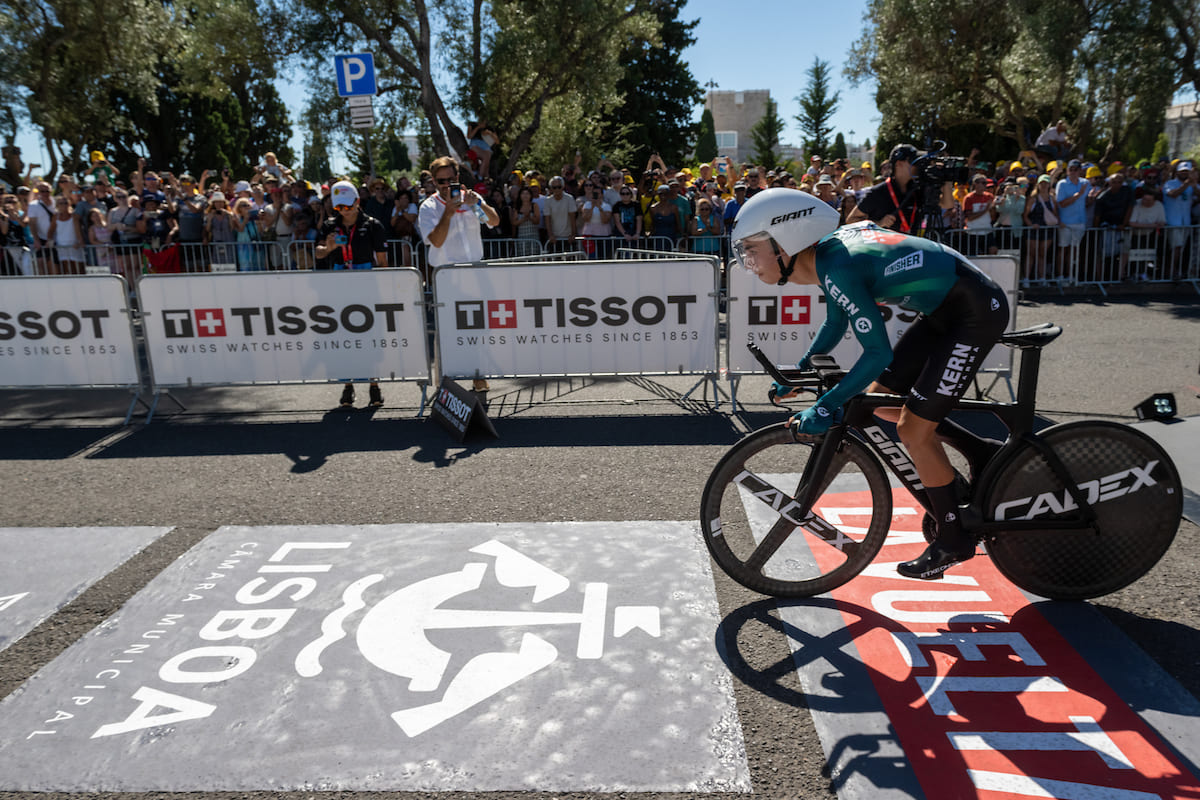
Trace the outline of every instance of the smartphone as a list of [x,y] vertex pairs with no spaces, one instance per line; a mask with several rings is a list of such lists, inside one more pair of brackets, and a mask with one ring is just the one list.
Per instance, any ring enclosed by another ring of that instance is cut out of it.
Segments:
[[344,234],[336,234],[335,237],[335,244],[342,246],[346,245],[348,242],[348,237]]
[[725,174],[726,172],[726,165],[723,163],[719,163],[718,166],[718,170],[719,174]]
[[461,196],[461,184],[453,183],[450,186],[450,196],[456,199]]

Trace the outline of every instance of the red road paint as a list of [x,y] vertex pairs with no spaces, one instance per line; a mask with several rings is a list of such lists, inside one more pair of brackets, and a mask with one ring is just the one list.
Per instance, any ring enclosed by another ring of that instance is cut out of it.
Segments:
[[[902,488],[895,491],[892,531],[876,561],[858,577],[833,592],[848,626],[871,627],[854,641],[927,798],[1062,798],[1066,800],[1133,800],[1137,798],[1197,798],[1200,794],[1199,782],[1143,720],[1110,687],[984,555],[950,569],[942,581],[921,581],[898,576],[894,564],[917,557],[925,545],[919,526],[924,512]],[[824,497],[818,513],[838,525],[855,526],[853,509],[871,505],[867,492]],[[818,559],[839,558],[837,553],[817,545]]]

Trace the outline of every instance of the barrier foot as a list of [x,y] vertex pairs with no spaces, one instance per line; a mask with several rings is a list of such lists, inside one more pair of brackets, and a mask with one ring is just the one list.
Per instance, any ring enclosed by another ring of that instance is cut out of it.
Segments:
[[171,399],[178,407],[182,411],[186,411],[186,407],[173,395],[166,390],[156,391],[149,408],[145,422],[148,426],[152,420],[161,397],[165,396]]
[[141,393],[138,391],[133,391],[133,395],[123,422],[121,426],[129,426],[135,407],[140,403],[145,406],[145,402],[141,400]]
[[735,414],[738,413],[737,396],[737,389],[740,383],[740,376],[731,376],[730,383],[731,383],[730,390],[731,413]]
[[419,382],[419,386],[421,390],[421,401],[417,416],[419,418],[423,417],[428,401],[428,395],[427,395],[429,384],[424,382]]

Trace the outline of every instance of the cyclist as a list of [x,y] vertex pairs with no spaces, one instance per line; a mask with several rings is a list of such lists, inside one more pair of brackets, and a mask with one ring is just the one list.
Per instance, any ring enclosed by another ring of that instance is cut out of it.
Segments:
[[[959,253],[936,242],[884,229],[869,222],[838,228],[838,213],[815,196],[789,189],[769,189],[748,200],[736,217],[731,239],[738,263],[766,283],[819,285],[825,293],[827,318],[798,366],[808,369],[811,356],[831,351],[850,326],[864,352],[839,384],[819,397],[813,406],[792,417],[788,424],[803,434],[822,434],[830,428],[834,415],[849,398],[865,390],[907,396],[902,409],[880,409],[879,416],[895,423],[927,494],[928,507],[937,523],[937,538],[917,559],[899,564],[898,571],[907,578],[938,579],[947,568],[974,556],[974,542],[962,531],[954,471],[935,430],[966,390],[983,359],[1009,323],[1009,305],[1002,289]],[[892,349],[877,303],[892,304],[921,313]],[[775,399],[795,394],[795,390],[777,385],[773,389]]]

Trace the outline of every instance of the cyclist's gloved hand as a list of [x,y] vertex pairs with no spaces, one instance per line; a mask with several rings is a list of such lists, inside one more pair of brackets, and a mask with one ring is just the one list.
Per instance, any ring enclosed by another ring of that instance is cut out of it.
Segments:
[[792,417],[789,422],[790,426],[798,433],[802,434],[815,435],[826,433],[834,422],[834,416],[831,410],[818,403]]
[[786,399],[798,393],[797,388],[786,386],[777,382],[773,382],[768,394],[770,402],[777,404],[779,400]]
[[[768,392],[768,397],[771,403],[777,404],[779,400],[787,399],[799,393],[799,390],[793,387],[786,386],[774,381]],[[797,368],[801,370],[811,370],[811,364],[809,354],[806,353],[804,357],[797,363]]]

